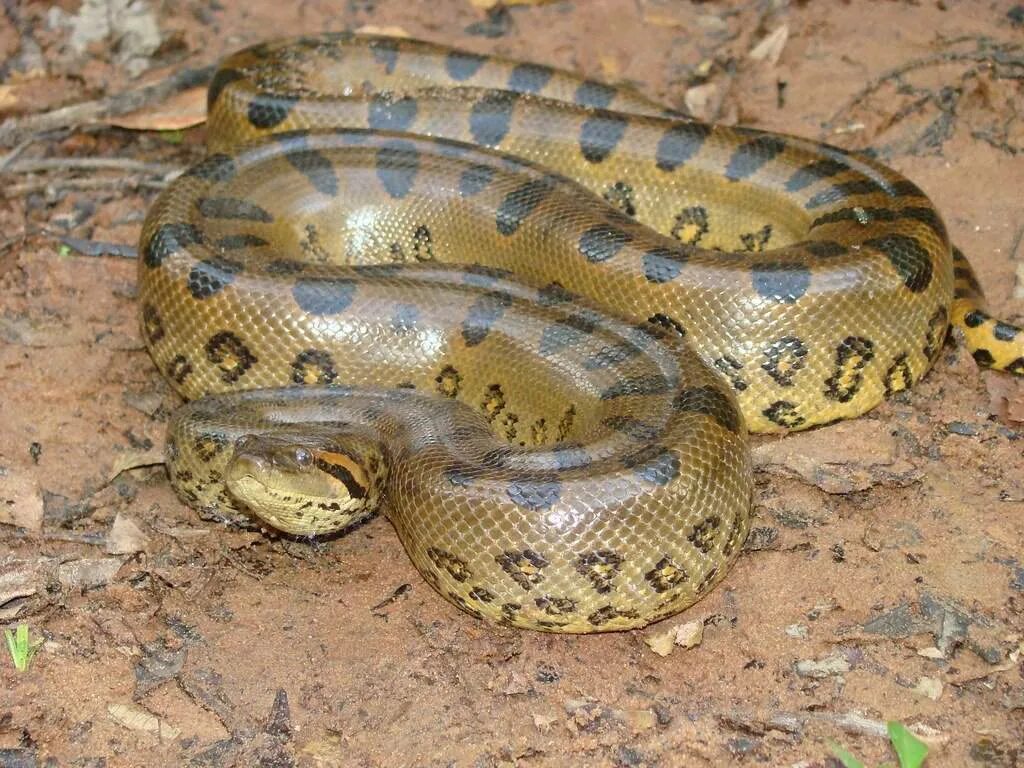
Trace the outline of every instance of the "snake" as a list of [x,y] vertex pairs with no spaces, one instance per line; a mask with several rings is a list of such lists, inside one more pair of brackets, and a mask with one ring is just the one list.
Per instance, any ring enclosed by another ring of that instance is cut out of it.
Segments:
[[981,367],[1024,374],[1024,333],[986,313],[979,284],[931,201],[915,184],[867,154],[773,132],[697,122],[632,92],[542,65],[486,56],[411,39],[334,32],[257,44],[225,58],[208,88],[207,155],[163,189],[148,211],[140,237],[139,288],[141,333],[155,365],[187,403],[169,421],[165,462],[173,488],[186,504],[228,520],[243,518],[297,538],[341,534],[382,510],[420,574],[443,598],[474,617],[514,628],[581,633],[635,629],[676,614],[705,596],[727,575],[750,530],[753,488],[748,432],[786,433],[861,415],[925,375],[953,325]]

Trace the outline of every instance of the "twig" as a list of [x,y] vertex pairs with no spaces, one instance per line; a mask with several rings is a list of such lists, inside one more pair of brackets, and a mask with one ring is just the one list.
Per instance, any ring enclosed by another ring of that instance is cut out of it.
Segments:
[[50,189],[55,191],[62,190],[74,190],[78,191],[117,188],[121,187],[160,190],[166,187],[167,182],[128,176],[112,178],[80,178],[60,180],[35,180],[13,185],[0,189],[3,197],[12,198]]
[[93,101],[83,102],[42,113],[18,118],[9,118],[0,125],[0,146],[10,146],[24,140],[33,134],[43,131],[77,126],[98,121],[104,118],[124,114],[161,101],[179,91],[207,83],[215,70],[214,64],[196,69],[183,69],[156,83]]
[[112,256],[122,258],[133,259],[137,257],[137,250],[136,246],[70,237],[61,237],[60,242],[81,255],[95,257]]
[[164,176],[181,171],[178,166],[167,164],[146,162],[128,158],[72,157],[58,157],[54,158],[30,158],[12,161],[0,170],[10,173],[32,173],[50,171],[79,170],[118,170]]

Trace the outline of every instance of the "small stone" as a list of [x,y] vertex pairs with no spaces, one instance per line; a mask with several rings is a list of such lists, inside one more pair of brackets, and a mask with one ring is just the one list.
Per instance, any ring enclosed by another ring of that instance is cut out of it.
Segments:
[[918,694],[926,697],[934,701],[939,699],[943,689],[943,685],[941,681],[935,678],[922,676],[913,690]]
[[790,637],[798,639],[806,639],[808,635],[808,626],[801,624],[791,624],[785,628],[785,633]]
[[945,658],[941,650],[933,646],[920,649],[917,651],[918,655],[929,659],[940,660]]
[[822,679],[832,676],[839,676],[851,670],[850,662],[841,653],[834,653],[822,660],[801,660],[796,662],[795,667],[796,673],[802,677],[814,679]]

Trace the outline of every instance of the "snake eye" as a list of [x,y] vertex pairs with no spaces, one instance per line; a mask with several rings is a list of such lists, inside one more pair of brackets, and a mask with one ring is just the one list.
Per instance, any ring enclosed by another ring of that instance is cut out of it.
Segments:
[[307,467],[313,464],[313,457],[310,451],[302,447],[297,447],[294,452],[294,461],[301,467]]

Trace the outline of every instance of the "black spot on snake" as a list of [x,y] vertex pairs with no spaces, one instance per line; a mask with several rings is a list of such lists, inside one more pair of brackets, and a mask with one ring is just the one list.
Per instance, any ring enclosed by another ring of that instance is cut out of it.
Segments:
[[203,236],[201,231],[193,225],[188,223],[166,223],[159,226],[146,245],[144,249],[143,261],[146,266],[152,268],[158,267],[168,258],[178,252],[192,245],[203,243]]
[[1014,340],[1018,332],[1017,328],[1011,325],[997,320],[993,328],[993,335],[997,340],[1005,342],[1010,342]]
[[214,244],[216,248],[226,251],[267,246],[269,242],[263,238],[250,233],[241,233],[239,234],[227,235],[217,240]]
[[712,586],[719,573],[719,568],[716,566],[710,569],[704,576],[701,581],[696,590],[697,594],[702,595],[706,593]]
[[761,262],[753,265],[751,270],[753,289],[763,298],[786,303],[794,303],[805,294],[810,282],[810,272],[806,266],[798,263],[778,262]]
[[740,237],[743,252],[763,252],[770,241],[773,230],[772,223],[767,223],[761,229],[754,232],[742,233]]
[[285,259],[277,259],[266,263],[264,268],[267,274],[276,275],[290,275],[299,274],[305,271],[307,265],[302,262]]
[[518,506],[536,511],[550,509],[559,499],[562,485],[555,479],[536,479],[530,478],[511,482],[506,490],[508,497]]
[[583,554],[578,558],[575,566],[578,573],[589,580],[594,590],[600,594],[607,594],[615,589],[614,580],[620,571],[625,560],[623,556],[612,550],[605,549]]
[[677,320],[663,313],[657,313],[648,318],[648,322],[659,328],[665,329],[681,337],[685,337],[687,332],[684,326]]
[[790,192],[799,191],[820,180],[834,176],[850,169],[849,164],[833,158],[826,158],[820,160],[816,160],[795,171],[785,184],[785,189]]
[[730,432],[736,433],[740,431],[742,422],[737,408],[725,393],[712,386],[703,386],[684,389],[674,399],[673,406],[679,413],[697,413],[711,417],[721,426]]
[[339,187],[339,182],[332,163],[322,154],[315,150],[308,149],[286,153],[285,156],[292,167],[304,175],[319,193],[332,197],[337,195]]
[[291,365],[293,383],[301,385],[327,385],[333,383],[337,377],[337,372],[331,355],[324,350],[308,349],[299,353]]
[[605,261],[615,256],[632,238],[629,234],[608,224],[598,224],[587,230],[581,235],[578,246],[579,252],[591,263],[597,263]]
[[980,326],[990,319],[988,314],[975,308],[964,315],[963,321],[966,326],[970,328],[975,328]]
[[711,126],[699,123],[682,122],[675,124],[667,130],[660,139],[656,149],[656,163],[658,168],[664,171],[673,171],[691,159],[701,148],[704,142],[712,132]]
[[689,578],[686,569],[674,561],[669,555],[665,554],[644,577],[654,591],[658,593],[662,593],[675,588],[686,582]]
[[506,551],[495,557],[495,561],[510,578],[525,591],[529,591],[534,586],[544,581],[543,569],[549,566],[549,561],[542,555],[531,549]]
[[680,469],[680,457],[675,451],[658,445],[648,445],[633,454],[626,456],[623,460],[623,464],[632,470],[642,480],[661,486],[667,485],[678,477]]
[[702,206],[692,206],[684,209],[676,215],[674,223],[670,231],[670,235],[684,244],[693,246],[698,244],[702,238],[709,230],[708,210]]
[[703,520],[693,528],[687,538],[693,546],[705,554],[709,554],[715,543],[716,536],[721,527],[721,518],[716,515],[711,515]]
[[834,241],[822,240],[809,240],[800,244],[808,253],[817,258],[830,258],[845,255],[849,250],[843,245]]
[[398,139],[385,141],[377,150],[376,170],[378,178],[390,196],[397,199],[404,198],[412,189],[419,169],[420,155],[414,144],[405,140]]
[[780,137],[768,135],[761,135],[748,142],[741,145],[735,150],[723,175],[731,181],[737,181],[753,175],[785,149],[787,145],[786,140]]
[[228,440],[224,435],[216,433],[205,433],[197,436],[194,441],[193,446],[196,453],[203,462],[208,462],[223,451],[228,444]]
[[805,361],[808,351],[802,340],[794,336],[787,336],[774,341],[764,350],[763,354],[768,360],[761,366],[778,385],[785,387],[792,386],[794,377],[805,365]]
[[893,222],[903,219],[910,219],[919,221],[929,227],[939,239],[944,241],[948,238],[945,226],[934,209],[925,207],[917,207],[911,206],[898,209],[871,207],[853,206],[830,212],[816,218],[810,225],[810,230],[824,225],[852,221],[866,225],[874,221]]
[[471,467],[464,465],[454,465],[449,467],[443,472],[446,479],[452,486],[460,488],[467,488],[471,486],[475,479]]
[[438,392],[443,395],[450,398],[455,398],[460,391],[462,378],[461,374],[452,365],[446,365],[435,378],[436,387]]
[[627,216],[634,217],[636,214],[635,193],[633,187],[625,182],[620,180],[605,189],[602,195],[604,199]]
[[787,429],[794,429],[800,427],[807,420],[799,414],[797,405],[788,401],[781,400],[773,403],[768,407],[762,411],[762,414],[772,422]]
[[587,618],[588,622],[594,626],[601,626],[617,618],[634,619],[638,617],[637,611],[630,609],[621,609],[611,605],[606,605],[589,614]]
[[499,234],[509,236],[515,233],[524,221],[550,193],[552,189],[551,181],[544,179],[533,179],[525,183],[508,193],[499,205],[496,215],[496,223]]
[[538,291],[538,303],[542,306],[548,307],[576,300],[576,295],[566,289],[560,283],[554,282],[542,287]]
[[368,109],[368,125],[370,129],[377,130],[407,131],[416,118],[418,107],[417,99],[410,97],[397,97],[391,92],[381,92],[371,98]]
[[147,303],[143,305],[141,314],[143,335],[148,344],[152,345],[161,340],[165,334],[163,323],[158,311],[153,305]]
[[626,435],[637,441],[645,442],[655,439],[658,434],[658,429],[639,420],[633,417],[625,416],[613,416],[605,418],[602,422],[603,425],[615,431]]
[[970,267],[954,267],[954,278],[958,281],[962,281],[971,293],[978,294],[982,293],[981,286]]
[[992,367],[995,362],[993,355],[987,350],[983,348],[978,348],[972,352],[972,356],[979,367],[986,368]]
[[256,94],[249,103],[247,114],[249,122],[258,129],[271,129],[281,124],[288,116],[295,103],[300,99],[296,96]]
[[571,614],[576,611],[576,602],[570,598],[566,597],[555,597],[546,595],[535,599],[535,604],[548,615],[557,616],[563,616]]
[[366,498],[367,488],[360,484],[350,470],[346,467],[318,456],[314,460],[313,465],[317,468],[339,481],[344,485],[349,496],[355,499],[362,499]]
[[472,577],[472,573],[466,561],[447,551],[436,547],[429,547],[427,550],[427,555],[437,568],[447,571],[452,578],[461,583],[465,582]]
[[214,335],[206,342],[205,349],[207,359],[212,363],[218,366],[223,381],[227,383],[237,382],[258,360],[239,337],[230,331],[221,331]]
[[868,339],[851,336],[843,340],[836,348],[836,361],[833,373],[826,381],[825,396],[839,402],[849,402],[860,389],[863,379],[862,369],[874,358],[874,343]]
[[472,197],[485,189],[491,182],[496,172],[496,168],[485,165],[472,165],[467,168],[460,174],[459,187],[460,194],[464,197]]
[[212,197],[210,198],[200,198],[197,202],[198,209],[203,216],[210,219],[239,220],[267,223],[274,221],[272,215],[255,203],[241,198],[231,197]]
[[1022,356],[1017,358],[1005,366],[1005,370],[1009,373],[1015,375],[1024,375],[1024,356]]
[[486,147],[498,147],[509,131],[514,107],[519,95],[508,91],[494,91],[487,93],[475,103],[471,109],[469,121],[471,135],[476,143]]
[[234,162],[230,156],[222,153],[215,153],[189,168],[183,175],[190,177],[194,177],[213,182],[224,182],[230,180],[234,175],[236,171]]
[[471,347],[480,344],[487,336],[492,328],[503,315],[505,311],[512,303],[512,298],[509,294],[501,292],[491,292],[482,295],[470,306],[467,316],[463,322],[461,331],[463,339],[466,345]]
[[195,262],[190,271],[187,282],[190,293],[196,300],[203,300],[217,293],[234,281],[234,275],[243,270],[243,265],[238,262],[222,258],[211,258]]
[[749,385],[742,377],[739,372],[743,370],[743,365],[733,357],[727,355],[718,358],[713,361],[714,368],[723,374],[729,381],[735,390],[741,392],[747,389]]
[[187,378],[193,371],[192,366],[184,355],[179,354],[174,357],[168,365],[167,372],[168,377],[180,385],[184,383]]
[[337,314],[344,310],[351,304],[356,292],[356,285],[352,280],[341,278],[301,278],[296,280],[292,288],[292,296],[300,308],[309,313],[320,316]]
[[636,395],[654,395],[666,393],[670,387],[670,383],[664,376],[655,375],[643,377],[624,378],[602,390],[599,396],[601,400],[610,400],[620,397]]
[[227,86],[236,81],[244,79],[246,76],[241,72],[231,69],[219,69],[214,76],[207,91],[207,108],[208,112],[212,112],[214,106],[220,95]]
[[929,324],[924,345],[922,351],[927,359],[931,360],[937,355],[948,329],[948,315],[945,307],[938,307],[929,320]]
[[369,42],[369,48],[375,60],[379,63],[384,65],[387,74],[393,74],[399,55],[399,46],[397,41],[384,38],[378,38]]
[[452,51],[447,54],[445,65],[447,73],[454,79],[458,81],[464,81],[470,78],[477,73],[486,60],[485,56],[462,51]]
[[630,343],[619,344],[603,346],[598,352],[584,361],[584,368],[588,370],[599,370],[609,368],[620,364],[639,355],[642,351],[640,347]]
[[888,397],[895,393],[909,388],[913,382],[913,377],[908,360],[908,356],[905,352],[894,358],[894,361],[887,371],[885,377],[885,395]]
[[591,163],[600,163],[611,154],[622,139],[628,125],[628,120],[626,116],[615,113],[594,114],[585,119],[581,127],[579,142],[581,153],[586,160]]
[[535,94],[541,91],[547,84],[553,75],[553,71],[551,67],[530,63],[520,63],[513,68],[508,83],[508,89],[512,91]]
[[435,257],[433,247],[433,238],[430,230],[426,225],[420,224],[415,230],[413,234],[413,255],[416,260],[421,262],[432,261]]
[[611,103],[616,93],[614,88],[603,83],[587,80],[580,84],[574,94],[573,100],[579,105],[596,108],[607,108]]
[[885,193],[885,189],[873,179],[864,178],[852,181],[834,184],[812,195],[806,203],[805,208],[809,210],[815,208],[839,202],[848,197],[859,195]]
[[863,244],[875,248],[883,253],[900,275],[907,288],[914,293],[920,293],[926,290],[931,283],[933,272],[932,261],[929,253],[916,238],[898,234],[893,234],[867,240]]

